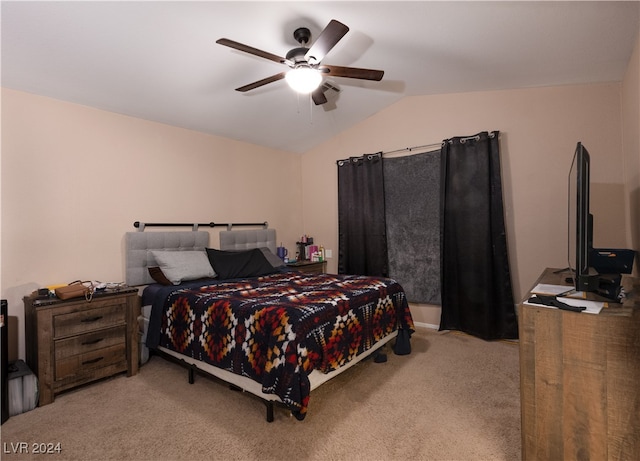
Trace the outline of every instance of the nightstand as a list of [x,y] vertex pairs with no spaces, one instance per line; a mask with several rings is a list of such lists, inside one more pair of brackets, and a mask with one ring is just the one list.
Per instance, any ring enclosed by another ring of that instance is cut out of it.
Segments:
[[287,263],[287,267],[300,272],[315,274],[321,274],[326,272],[326,261],[319,262],[306,260],[302,260],[294,263]]
[[40,406],[52,403],[56,394],[83,384],[126,371],[128,376],[134,376],[138,370],[138,337],[137,318],[139,309],[139,296],[136,287],[95,293],[91,301],[81,297],[64,301],[54,298],[39,298],[35,295],[24,297],[25,313],[26,352],[27,364],[38,377],[39,399]]

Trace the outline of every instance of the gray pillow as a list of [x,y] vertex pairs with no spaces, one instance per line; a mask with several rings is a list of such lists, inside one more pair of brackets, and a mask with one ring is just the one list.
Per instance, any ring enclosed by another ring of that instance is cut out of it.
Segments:
[[275,268],[281,267],[285,265],[284,261],[281,258],[274,254],[272,252],[269,248],[265,247],[261,247],[258,249],[260,249],[269,263]]
[[215,273],[204,250],[196,251],[174,251],[150,250],[162,272],[170,282],[177,286],[183,281],[194,280],[207,277],[215,277]]

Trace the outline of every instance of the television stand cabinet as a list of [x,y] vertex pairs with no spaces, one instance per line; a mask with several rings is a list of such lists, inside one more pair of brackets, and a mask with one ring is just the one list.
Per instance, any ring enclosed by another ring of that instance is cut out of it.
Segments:
[[[622,283],[627,296],[623,304],[611,303],[597,315],[519,304],[518,309],[520,352],[522,447],[522,460],[640,460],[640,278],[624,277]],[[557,269],[546,269],[536,283],[568,285],[564,280],[571,274],[567,272],[556,273]]]

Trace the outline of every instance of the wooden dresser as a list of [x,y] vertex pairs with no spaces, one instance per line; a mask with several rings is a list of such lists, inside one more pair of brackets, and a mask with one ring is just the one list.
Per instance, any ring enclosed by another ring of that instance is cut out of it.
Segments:
[[321,261],[319,262],[306,260],[302,260],[294,263],[288,263],[287,266],[292,269],[302,272],[306,273],[317,274],[326,273],[326,261]]
[[[522,460],[640,460],[640,280],[629,277],[622,280],[628,297],[623,304],[611,303],[597,315],[519,304],[518,309],[519,319],[522,434]],[[564,280],[569,274],[547,269],[535,284],[569,285]]]
[[52,403],[56,394],[89,382],[126,371],[129,377],[138,372],[138,336],[137,319],[139,308],[139,299],[137,289],[127,288],[93,295],[91,302],[81,298],[64,301],[53,298],[39,299],[34,296],[24,297],[27,363],[38,378],[40,406]]

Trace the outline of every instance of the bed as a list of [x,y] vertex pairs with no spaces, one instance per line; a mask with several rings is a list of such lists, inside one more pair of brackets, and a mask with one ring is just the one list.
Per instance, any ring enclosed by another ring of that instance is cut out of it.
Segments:
[[273,421],[273,403],[281,403],[298,419],[302,421],[307,413],[311,391],[370,355],[392,340],[395,354],[409,354],[413,323],[404,292],[399,284],[391,279],[374,277],[302,273],[288,268],[275,256],[276,242],[274,229],[220,231],[220,251],[209,247],[209,233],[195,230],[190,232],[130,232],[125,235],[126,265],[126,283],[132,286],[143,286],[140,324],[142,336],[141,363],[147,362],[148,350],[157,351],[187,364],[190,371],[189,379],[193,383],[193,371],[197,369],[228,382],[232,386],[260,397],[267,404],[267,421]]

